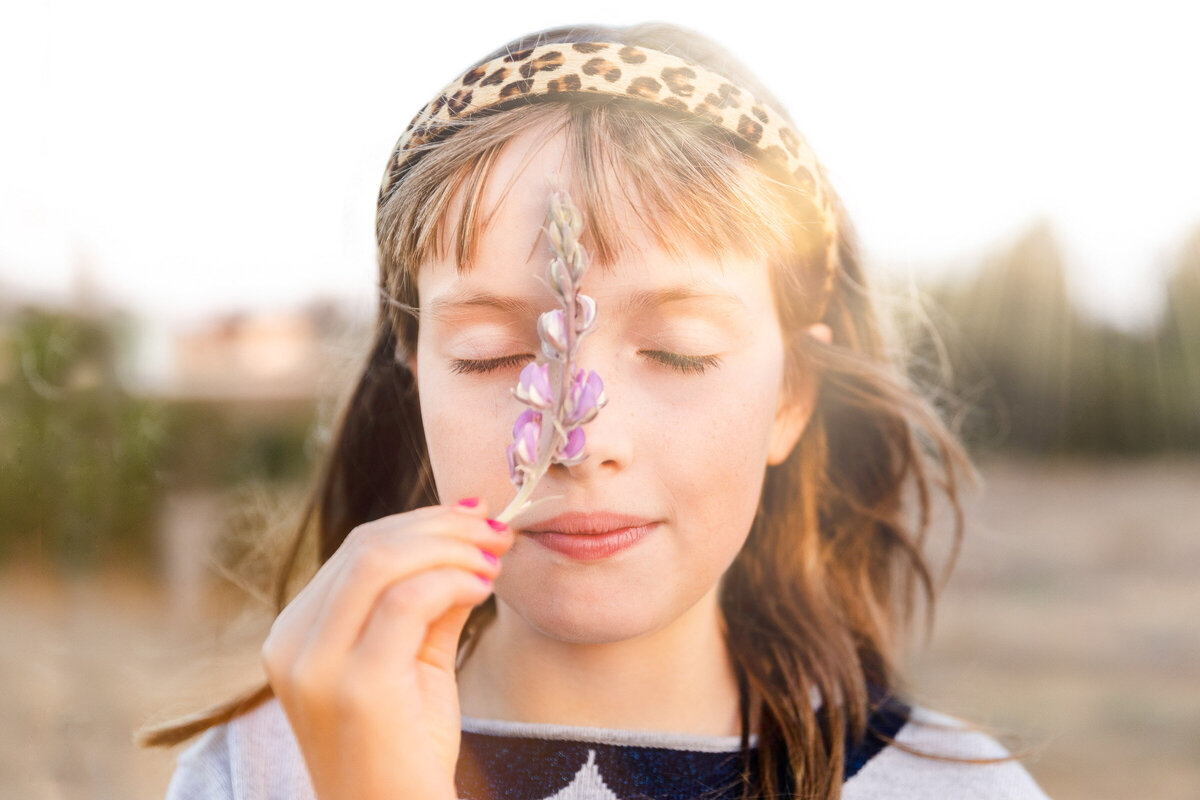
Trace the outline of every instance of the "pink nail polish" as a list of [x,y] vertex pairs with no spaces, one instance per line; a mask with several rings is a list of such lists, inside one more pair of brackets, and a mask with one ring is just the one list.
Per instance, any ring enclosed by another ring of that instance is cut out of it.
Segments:
[[499,560],[497,556],[485,550],[480,550],[486,560],[493,564],[497,564]]
[[504,523],[490,518],[487,521],[488,525],[495,531],[500,532],[508,530],[508,526]]
[[479,497],[470,497],[458,501],[458,505],[465,507],[471,508],[476,507],[479,503]]
[[490,579],[483,575],[476,573],[476,577],[486,585],[491,586],[492,582]]

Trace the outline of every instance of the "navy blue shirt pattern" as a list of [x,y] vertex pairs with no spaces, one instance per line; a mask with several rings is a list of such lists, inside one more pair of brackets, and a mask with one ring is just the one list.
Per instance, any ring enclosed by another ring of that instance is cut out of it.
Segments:
[[[550,738],[470,730],[464,725],[456,782],[459,800],[573,800],[577,798],[603,798],[607,800],[736,800],[741,797],[744,766],[753,777],[757,767],[752,757],[748,764],[738,744],[725,749],[694,749],[596,741],[583,738]],[[848,741],[844,766],[844,779],[849,779],[878,754],[906,723],[909,707],[893,698],[876,698],[863,742]],[[757,750],[756,742],[747,748],[750,756]],[[791,783],[784,774],[785,787]]]

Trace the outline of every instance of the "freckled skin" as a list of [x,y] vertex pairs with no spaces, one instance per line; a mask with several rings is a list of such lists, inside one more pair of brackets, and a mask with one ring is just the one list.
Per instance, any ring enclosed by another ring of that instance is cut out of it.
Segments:
[[[588,458],[581,466],[550,468],[533,497],[563,496],[516,521],[545,519],[567,509],[612,510],[663,520],[659,530],[632,548],[598,562],[578,563],[519,535],[496,583],[499,616],[494,627],[533,646],[544,638],[565,645],[614,643],[671,631],[715,628],[717,623],[716,586],[749,533],[767,464],[782,460],[794,446],[807,419],[808,396],[797,405],[781,404],[783,346],[765,261],[732,256],[719,263],[696,252],[677,262],[657,245],[622,200],[613,201],[638,249],[608,269],[592,266],[581,289],[597,300],[599,322],[580,347],[579,364],[600,373],[609,403],[586,428]],[[415,363],[426,435],[436,483],[442,498],[479,495],[498,511],[514,496],[504,454],[514,420],[525,407],[511,396],[522,363],[483,375],[451,373],[450,360],[537,352],[534,319],[522,325],[498,319],[454,329],[422,322]],[[516,175],[480,245],[477,265],[459,277],[451,259],[423,263],[417,278],[421,308],[460,286],[527,298],[539,312],[556,308],[556,300],[542,281],[551,252],[541,233],[549,191],[547,176],[563,172],[565,137],[534,132],[513,141],[500,155],[483,207],[490,210]],[[725,329],[690,316],[615,319],[605,313],[627,292],[702,280],[740,298],[747,310]],[[720,353],[721,363],[701,374],[678,372],[641,354],[649,348],[695,355]],[[819,324],[810,332],[827,339],[828,329]]]

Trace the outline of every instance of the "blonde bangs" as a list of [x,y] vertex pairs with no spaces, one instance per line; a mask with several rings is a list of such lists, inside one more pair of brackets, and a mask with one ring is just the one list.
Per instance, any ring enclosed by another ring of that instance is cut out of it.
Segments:
[[606,267],[630,251],[632,240],[614,212],[615,202],[630,204],[656,243],[677,257],[686,249],[698,249],[718,257],[730,253],[788,263],[791,270],[807,272],[824,248],[819,212],[805,192],[754,167],[754,162],[704,121],[650,109],[642,103],[611,101],[600,103],[547,102],[468,118],[448,137],[427,146],[399,188],[379,210],[377,225],[381,274],[385,290],[404,303],[415,305],[416,270],[421,263],[453,253],[460,272],[471,268],[491,216],[482,200],[499,153],[512,139],[531,130],[545,129],[547,138],[564,131],[568,138],[565,168],[572,177],[569,188],[587,223],[582,241],[596,266]]

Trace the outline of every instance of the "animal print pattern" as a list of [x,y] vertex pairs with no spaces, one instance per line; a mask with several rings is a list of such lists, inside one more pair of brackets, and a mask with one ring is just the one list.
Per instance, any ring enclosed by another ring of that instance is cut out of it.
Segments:
[[837,263],[836,218],[818,161],[805,139],[787,124],[782,114],[728,79],[689,60],[660,51],[614,43],[592,42],[588,43],[555,43],[513,52],[470,69],[447,87],[416,115],[395,146],[380,189],[379,201],[381,206],[402,175],[411,156],[419,147],[435,140],[454,122],[479,110],[531,97],[573,93],[594,93],[635,98],[698,116],[738,137],[785,171],[799,188],[809,193],[821,214],[825,231],[827,272],[824,282],[824,298],[831,292]]

